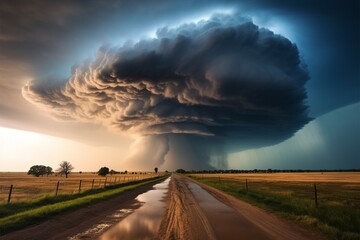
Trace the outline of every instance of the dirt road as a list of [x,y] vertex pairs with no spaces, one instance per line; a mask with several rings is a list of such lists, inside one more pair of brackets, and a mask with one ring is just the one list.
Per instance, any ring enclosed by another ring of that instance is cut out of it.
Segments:
[[253,240],[280,239],[289,240],[324,239],[316,234],[315,234],[257,208],[209,186],[200,183],[196,183],[186,178],[174,174],[169,188],[168,205],[160,230],[160,239],[225,239],[229,240],[234,239],[249,239]]
[[[190,180],[184,177],[173,174],[170,181],[165,181],[152,187],[143,187],[102,203],[65,215],[30,228],[0,237],[0,239],[99,239],[103,240],[118,239],[178,239],[182,240],[201,239],[249,239],[253,240],[280,239],[288,240],[323,239],[319,236],[300,227],[241,201],[231,196],[213,188]],[[113,218],[114,213],[121,213],[118,218]]]

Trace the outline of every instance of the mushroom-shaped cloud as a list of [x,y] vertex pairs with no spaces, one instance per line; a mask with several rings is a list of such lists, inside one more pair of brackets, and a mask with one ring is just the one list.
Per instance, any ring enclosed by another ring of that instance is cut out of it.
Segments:
[[[101,48],[98,52],[95,60],[73,68],[72,76],[62,84],[44,85],[44,81],[32,81],[23,87],[23,96],[31,102],[43,106],[59,118],[97,122],[123,133],[129,133],[143,136],[149,144],[149,138],[166,146],[162,147],[156,163],[171,167],[203,168],[208,167],[208,161],[215,156],[222,156],[218,166],[226,167],[223,157],[231,151],[239,151],[243,149],[275,144],[288,138],[310,121],[307,113],[305,84],[310,77],[301,60],[296,45],[284,37],[276,34],[267,29],[258,27],[250,20],[234,15],[214,15],[208,20],[182,25],[176,28],[162,28],[157,30],[157,38],[144,40],[116,48]],[[164,163],[164,157],[167,153],[171,159]]]

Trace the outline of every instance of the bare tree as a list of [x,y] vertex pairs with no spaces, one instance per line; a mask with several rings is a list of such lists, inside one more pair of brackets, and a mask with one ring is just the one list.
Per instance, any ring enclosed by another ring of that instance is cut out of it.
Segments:
[[64,161],[59,164],[60,167],[56,170],[62,175],[63,174],[65,174],[66,178],[68,178],[68,173],[69,175],[74,168],[71,164],[70,162]]

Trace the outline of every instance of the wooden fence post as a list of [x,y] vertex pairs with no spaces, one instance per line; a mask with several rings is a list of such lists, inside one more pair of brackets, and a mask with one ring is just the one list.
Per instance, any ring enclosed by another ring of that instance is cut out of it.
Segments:
[[218,183],[220,183],[220,175],[218,178]]
[[56,190],[55,195],[56,197],[58,195],[59,185],[59,181],[58,181],[56,186]]
[[314,193],[315,207],[318,208],[318,204],[317,189],[315,182],[314,185]]
[[8,198],[8,202],[7,202],[9,205],[11,198],[13,187],[12,183],[10,186]]
[[79,183],[79,194],[81,191],[81,186],[82,180],[80,180]]
[[105,178],[104,187],[105,188],[106,187],[107,179],[108,178]]
[[246,191],[248,191],[248,181],[246,177]]
[[92,181],[92,190],[94,187],[94,178]]

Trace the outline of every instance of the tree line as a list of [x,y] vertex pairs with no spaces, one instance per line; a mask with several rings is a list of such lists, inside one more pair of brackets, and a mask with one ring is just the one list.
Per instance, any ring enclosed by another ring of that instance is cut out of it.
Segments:
[[222,170],[195,170],[187,171],[183,169],[177,169],[176,172],[179,173],[208,173],[212,174],[227,173],[298,173],[319,172],[360,172],[360,169],[339,169],[331,170],[323,169],[313,170],[293,169],[279,170],[281,169],[263,169],[243,170],[238,169]]
[[[97,174],[101,176],[105,176],[109,174],[111,175],[116,174],[126,174],[129,172],[126,170],[123,172],[119,172],[112,169],[111,170],[107,167],[101,167],[97,173]],[[156,166],[154,169],[155,173],[157,173],[158,172],[158,168]],[[136,172],[132,172],[132,174],[136,174]]]
[[[32,175],[36,177],[44,176],[48,176],[54,174],[54,172],[52,168],[48,166],[40,165],[35,165],[31,167],[27,173],[28,175]],[[67,178],[74,168],[70,162],[66,161],[62,161],[59,165],[59,167],[56,171],[56,174],[62,176],[63,174]],[[112,169],[111,170],[107,167],[102,167],[98,170],[97,174],[101,176],[105,176],[109,174],[111,175],[116,174],[126,174],[129,172],[126,170],[123,172],[116,171]],[[154,169],[155,173],[157,173],[159,168],[155,167]],[[132,172],[132,174],[136,174],[136,172]]]

